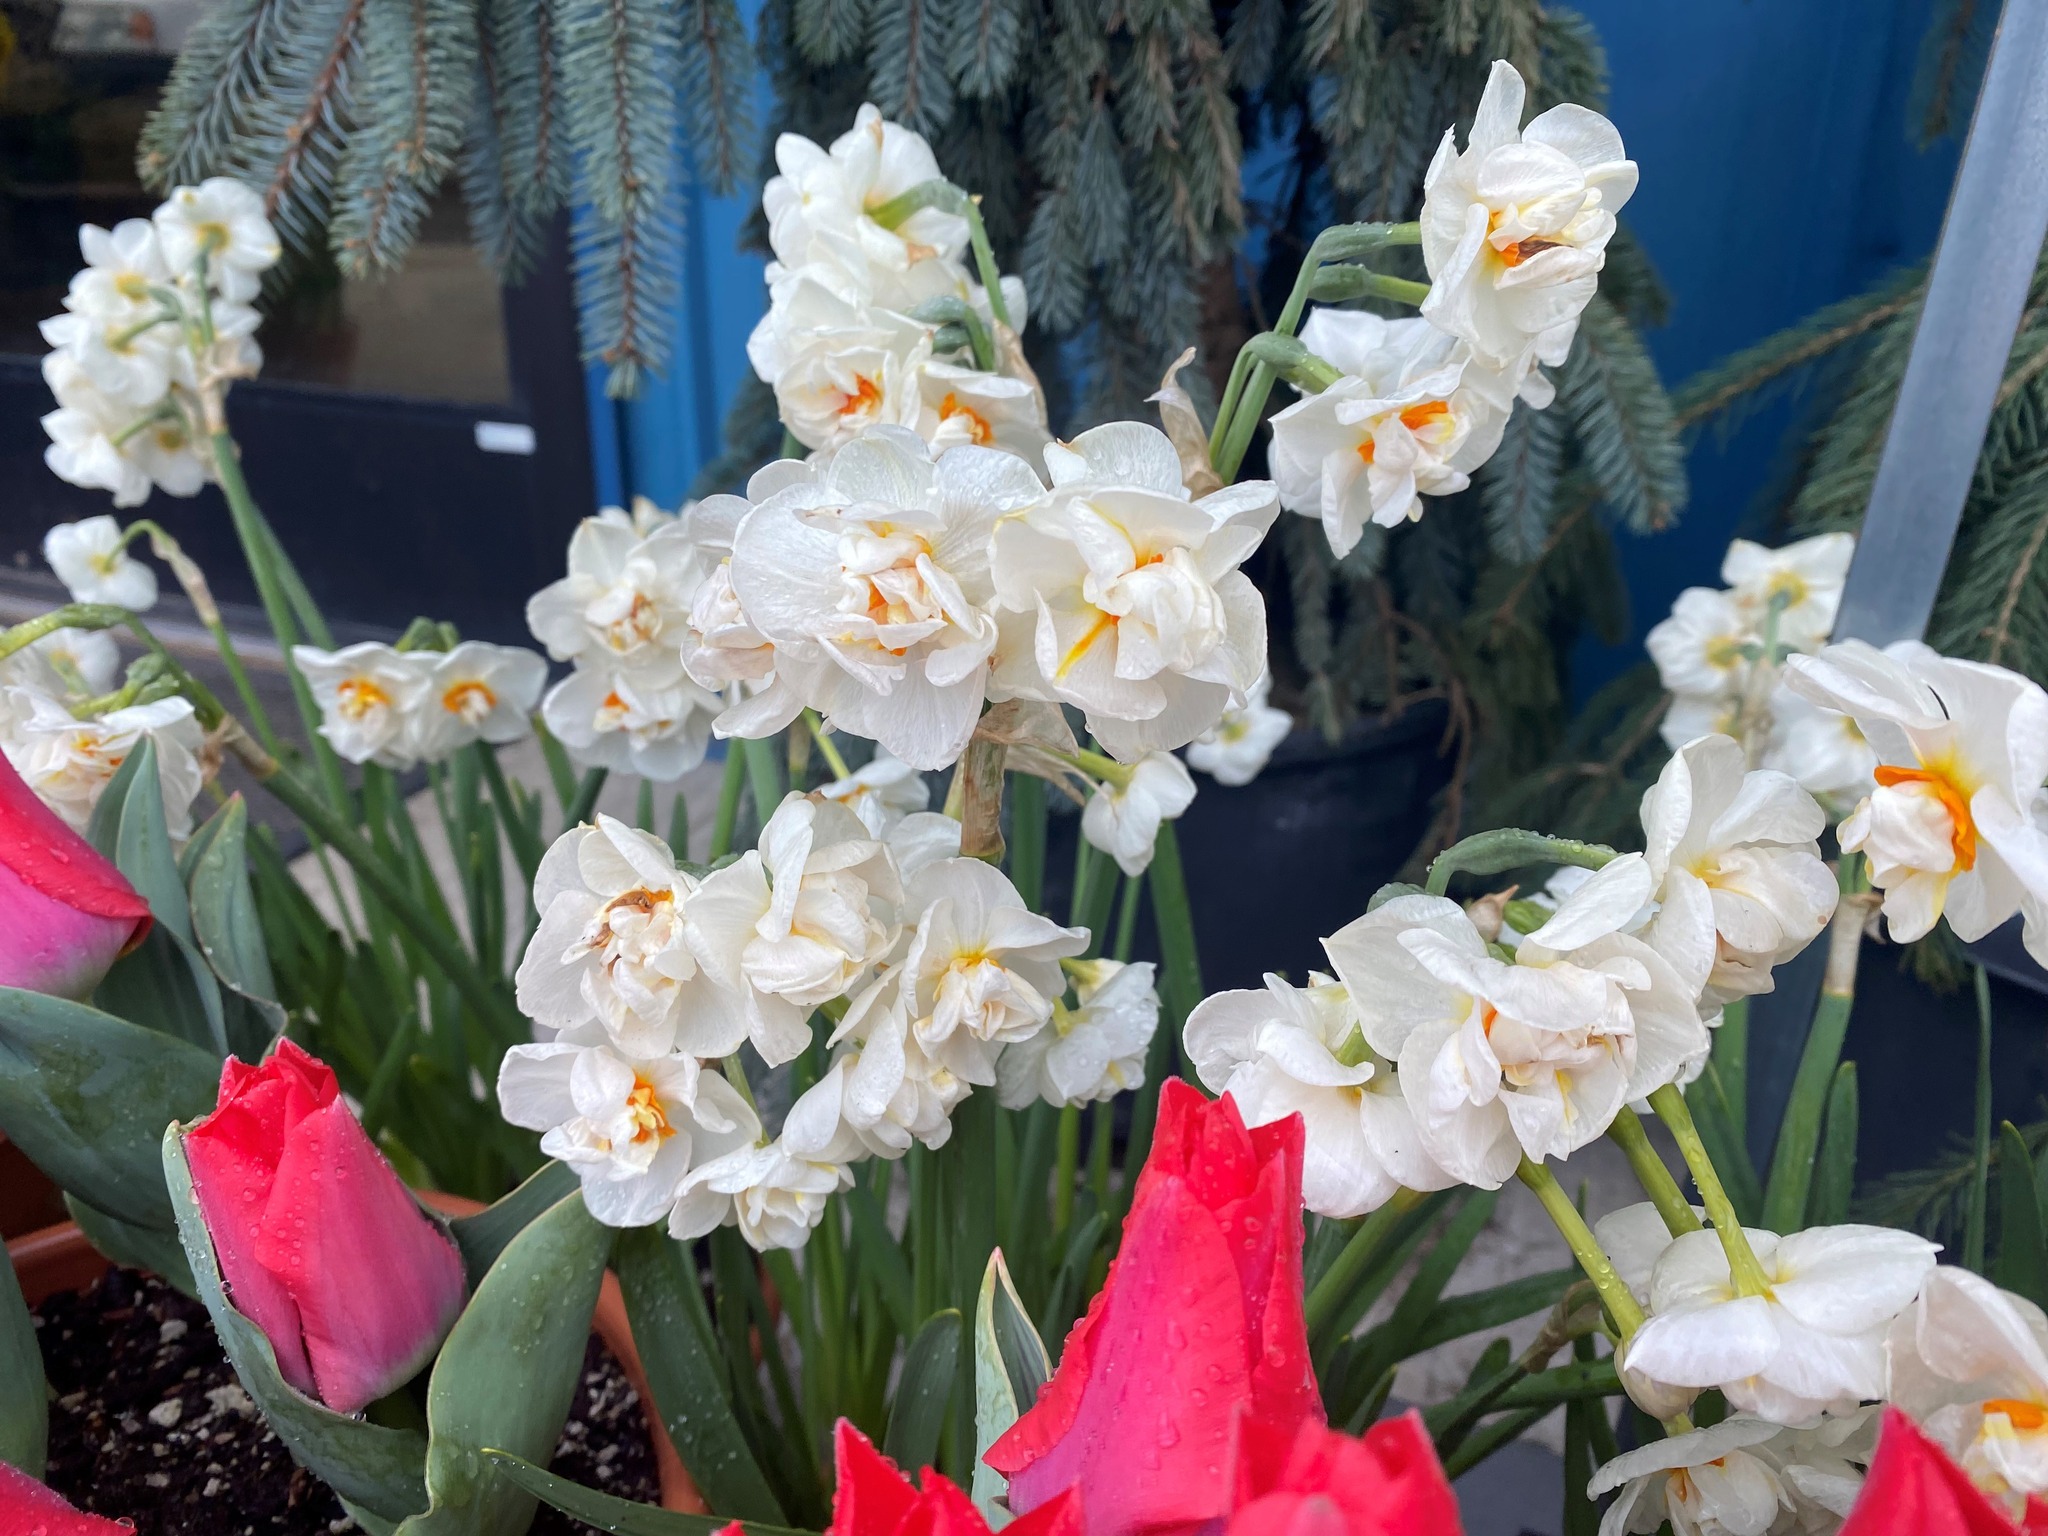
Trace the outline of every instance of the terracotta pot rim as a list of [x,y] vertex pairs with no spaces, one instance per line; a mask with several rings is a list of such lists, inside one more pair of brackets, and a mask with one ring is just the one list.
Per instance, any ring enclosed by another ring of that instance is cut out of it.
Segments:
[[[660,1509],[704,1515],[709,1509],[676,1451],[659,1416],[632,1333],[619,1282],[613,1273],[606,1271],[591,1326],[611,1352],[640,1399],[655,1458],[662,1498]],[[63,1291],[82,1289],[112,1265],[89,1242],[74,1222],[62,1222],[6,1241],[6,1251],[30,1305]],[[431,1192],[421,1192],[429,1204],[449,1215],[470,1214],[484,1207],[476,1202]]]

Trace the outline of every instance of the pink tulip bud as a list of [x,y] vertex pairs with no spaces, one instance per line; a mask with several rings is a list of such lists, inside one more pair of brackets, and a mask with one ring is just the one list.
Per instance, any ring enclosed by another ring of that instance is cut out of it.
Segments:
[[141,943],[152,925],[149,906],[117,869],[43,803],[0,754],[0,985],[80,1000],[89,997],[116,959]]
[[465,1275],[454,1243],[422,1210],[342,1101],[331,1069],[287,1040],[280,1040],[269,1058],[254,1068],[231,1057],[224,1065],[217,1109],[186,1132],[183,1143],[196,1197],[235,1308],[264,1330],[287,1382],[339,1413],[351,1414],[406,1382],[432,1358],[465,1303]]
[[0,1461],[0,1531],[31,1536],[132,1536],[134,1524],[127,1520],[114,1520],[78,1511],[60,1495],[28,1475]]

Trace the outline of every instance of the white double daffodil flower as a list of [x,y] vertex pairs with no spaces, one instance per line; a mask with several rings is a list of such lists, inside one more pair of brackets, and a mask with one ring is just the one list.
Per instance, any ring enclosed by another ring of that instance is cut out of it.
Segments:
[[1919,938],[1945,915],[1959,939],[1975,942],[2018,912],[2025,916],[2024,943],[2034,958],[2048,964],[2048,835],[2039,822],[2048,767],[2048,695],[2033,681],[2000,667],[1943,657],[1924,646],[1906,643],[1882,652],[1857,640],[1787,660],[1787,685],[1814,703],[1848,714],[1876,753],[1875,789],[1839,827],[1841,847],[1865,855],[1893,939],[1904,942]]

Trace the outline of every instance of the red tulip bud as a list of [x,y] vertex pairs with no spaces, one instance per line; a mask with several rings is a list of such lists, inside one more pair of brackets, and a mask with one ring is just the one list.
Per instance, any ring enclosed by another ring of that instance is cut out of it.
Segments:
[[218,1107],[182,1139],[195,1193],[235,1308],[264,1330],[287,1382],[342,1414],[353,1413],[407,1381],[432,1358],[465,1303],[464,1271],[454,1243],[422,1210],[341,1100],[332,1070],[286,1039],[256,1068],[231,1058],[224,1064]]
[[1248,1131],[1231,1097],[1210,1103],[1196,1089],[1170,1078],[1161,1093],[1158,1127],[1107,1282],[1066,1341],[1058,1369],[1035,1403],[989,1450],[984,1460],[1009,1478],[1009,1505],[1020,1513],[1035,1510],[1072,1487],[1078,1491],[1087,1536],[1114,1536],[1167,1527],[1191,1528],[1229,1513],[1235,1496],[1231,1454],[1241,1412],[1289,1444],[1300,1425],[1323,1421],[1303,1323],[1301,1180],[1304,1130],[1299,1115]]
[[82,1000],[90,996],[114,961],[140,943],[150,930],[150,907],[118,870],[39,799],[4,756],[0,754],[0,985]]
[[82,1513],[49,1487],[5,1463],[0,1461],[0,1530],[15,1536],[132,1536],[134,1529],[132,1522]]
[[[849,1421],[841,1418],[834,1427],[835,1479],[832,1519],[824,1536],[992,1536],[987,1522],[969,1497],[953,1482],[929,1468],[923,1470],[920,1490]],[[1052,1500],[1004,1527],[1007,1536],[1082,1536],[1077,1499],[1070,1494]],[[729,1536],[730,1527],[716,1536]]]

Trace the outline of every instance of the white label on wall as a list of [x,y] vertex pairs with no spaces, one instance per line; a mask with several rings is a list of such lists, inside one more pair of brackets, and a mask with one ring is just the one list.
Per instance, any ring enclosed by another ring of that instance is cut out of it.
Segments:
[[483,452],[531,456],[536,450],[536,435],[532,426],[524,423],[479,420],[474,423],[475,446]]

